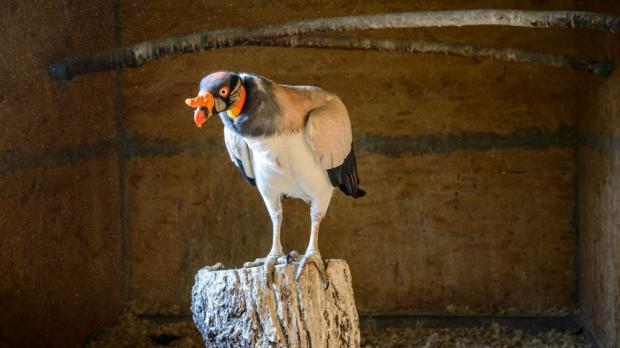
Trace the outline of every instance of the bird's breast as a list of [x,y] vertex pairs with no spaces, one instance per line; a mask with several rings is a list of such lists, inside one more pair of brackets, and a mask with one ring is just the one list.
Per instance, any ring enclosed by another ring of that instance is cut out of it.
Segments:
[[248,139],[247,142],[253,153],[253,160],[258,184],[269,190],[295,197],[308,200],[313,196],[313,192],[317,192],[331,187],[326,171],[322,169],[319,161],[314,154],[302,131],[297,133],[261,138]]
[[260,165],[279,168],[281,170],[291,170],[296,163],[296,160],[309,154],[309,145],[300,132],[293,134],[281,134],[268,137],[250,138],[246,139],[249,147],[250,147],[256,160]]

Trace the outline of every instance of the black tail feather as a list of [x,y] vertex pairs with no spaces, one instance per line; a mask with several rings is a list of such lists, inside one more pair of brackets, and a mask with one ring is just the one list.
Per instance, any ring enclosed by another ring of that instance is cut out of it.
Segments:
[[349,196],[356,198],[363,197],[366,193],[365,191],[359,188],[359,179],[357,173],[356,160],[353,145],[351,147],[351,151],[340,166],[327,170],[332,185],[339,187],[342,192]]

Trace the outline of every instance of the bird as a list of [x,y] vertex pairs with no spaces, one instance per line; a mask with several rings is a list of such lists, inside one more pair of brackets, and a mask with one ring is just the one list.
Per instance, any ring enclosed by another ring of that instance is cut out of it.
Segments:
[[361,198],[367,193],[360,188],[355,153],[353,148],[351,124],[347,109],[339,97],[318,87],[279,84],[265,77],[245,72],[219,71],[206,75],[200,82],[197,97],[185,99],[186,104],[194,110],[194,123],[200,128],[208,119],[217,114],[224,125],[224,142],[231,160],[246,181],[257,188],[265,204],[272,223],[272,246],[267,256],[245,263],[244,267],[265,266],[272,274],[275,264],[286,263],[292,259],[284,254],[280,238],[283,218],[282,202],[284,198],[300,199],[309,204],[311,222],[308,246],[301,260],[291,257],[299,263],[295,275],[298,280],[307,264],[315,264],[322,279],[326,282],[325,266],[318,247],[319,226],[327,211],[335,188],[354,198]]

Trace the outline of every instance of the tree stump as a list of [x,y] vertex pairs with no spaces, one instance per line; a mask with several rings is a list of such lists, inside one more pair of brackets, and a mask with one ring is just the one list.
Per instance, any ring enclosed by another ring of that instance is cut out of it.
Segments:
[[312,264],[307,265],[298,280],[294,279],[298,265],[295,261],[284,265],[276,265],[271,284],[267,286],[267,274],[264,267],[259,267],[224,270],[215,270],[211,267],[206,267],[197,272],[192,292],[192,305],[193,319],[204,339],[207,347],[300,347],[310,348],[345,347],[360,347],[359,320],[354,300],[350,271],[345,260],[325,260],[326,272],[329,282],[326,288],[316,267]]

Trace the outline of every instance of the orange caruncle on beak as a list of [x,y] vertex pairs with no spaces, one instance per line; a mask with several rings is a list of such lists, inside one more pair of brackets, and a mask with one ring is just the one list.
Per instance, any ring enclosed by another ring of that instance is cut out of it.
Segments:
[[[194,120],[197,126],[200,127],[205,123],[207,119],[211,117],[213,114],[214,99],[212,93],[206,92],[194,98],[189,98],[185,100],[186,104],[191,107],[196,109],[194,116]],[[207,112],[206,116],[202,108],[206,108]]]

